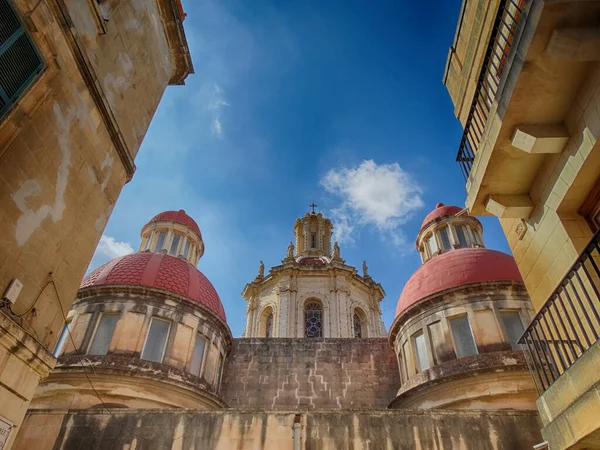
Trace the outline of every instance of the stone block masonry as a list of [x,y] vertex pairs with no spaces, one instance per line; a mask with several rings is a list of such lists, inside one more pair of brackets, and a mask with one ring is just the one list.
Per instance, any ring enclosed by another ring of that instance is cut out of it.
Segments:
[[209,450],[285,450],[294,448],[292,425],[298,414],[301,425],[299,448],[303,450],[466,450],[529,450],[542,440],[539,431],[539,421],[536,412],[499,411],[495,412],[471,411],[407,410],[367,411],[363,410],[339,411],[283,411],[231,410],[211,411],[189,410],[157,410],[113,409],[110,414],[102,409],[49,413],[45,411],[29,411],[24,423],[28,432],[19,434],[14,448],[19,450],[135,449],[158,450],[188,449]]
[[227,359],[221,389],[226,403],[231,407],[242,407],[276,409],[341,409],[354,408],[383,409],[393,400],[400,385],[398,363],[385,338],[361,339],[304,339],[251,338],[247,339],[234,339],[233,348]]

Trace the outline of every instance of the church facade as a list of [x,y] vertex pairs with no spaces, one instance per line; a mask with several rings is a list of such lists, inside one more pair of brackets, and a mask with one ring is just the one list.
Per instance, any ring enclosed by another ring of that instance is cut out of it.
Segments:
[[258,275],[242,291],[247,304],[247,325],[243,338],[232,338],[220,298],[209,280],[196,267],[206,248],[199,226],[183,210],[159,213],[142,228],[139,252],[108,262],[85,277],[54,353],[59,357],[56,370],[37,388],[13,449],[145,448],[150,449],[370,449],[527,449],[541,441],[533,385],[515,337],[531,315],[531,307],[512,257],[484,248],[481,223],[458,208],[439,205],[426,217],[416,242],[424,265],[412,275],[398,301],[397,315],[389,334],[385,331],[379,306],[386,293],[370,276],[365,262],[361,273],[343,261],[339,245],[331,242],[333,225],[321,213],[309,212],[294,223],[294,236],[281,263],[266,272],[261,262]]

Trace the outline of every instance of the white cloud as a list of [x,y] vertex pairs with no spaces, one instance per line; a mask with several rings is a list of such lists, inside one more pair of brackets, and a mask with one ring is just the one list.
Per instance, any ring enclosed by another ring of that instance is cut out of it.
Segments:
[[127,242],[118,241],[114,238],[103,234],[99,242],[91,262],[88,268],[88,272],[113,259],[118,257],[133,253],[136,250]]
[[223,108],[229,106],[229,103],[225,100],[224,95],[223,89],[219,86],[217,84],[213,84],[209,102],[206,108],[211,111],[212,117],[212,122],[211,127],[213,132],[218,138],[222,139],[223,135],[223,129],[221,119]]
[[332,218],[335,228],[335,239],[341,242],[354,242],[353,234],[359,228],[365,226],[373,226],[397,247],[404,246],[405,240],[400,228],[412,215],[417,210],[423,207],[420,187],[414,178],[396,163],[379,165],[372,160],[366,160],[355,167],[342,167],[329,170],[321,180],[321,184],[327,192],[339,198],[341,204],[332,210]]

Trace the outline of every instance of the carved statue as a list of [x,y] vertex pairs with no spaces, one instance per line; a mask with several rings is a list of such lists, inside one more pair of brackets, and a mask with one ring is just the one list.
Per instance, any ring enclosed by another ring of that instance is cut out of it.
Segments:
[[334,242],[333,253],[333,258],[336,259],[340,259],[340,248],[337,241]]
[[264,278],[264,265],[263,261],[260,261],[260,263],[258,273],[258,278]]
[[362,267],[363,271],[363,275],[364,277],[368,277],[369,276],[368,271],[368,267],[366,263],[366,261],[363,261]]
[[294,256],[294,251],[295,247],[293,243],[294,242],[290,242],[287,249],[287,258],[293,258]]

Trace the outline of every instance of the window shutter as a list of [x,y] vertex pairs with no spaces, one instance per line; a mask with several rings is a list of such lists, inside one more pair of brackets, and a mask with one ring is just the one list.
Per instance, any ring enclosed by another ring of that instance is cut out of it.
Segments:
[[0,0],[0,116],[4,113],[18,98],[44,68],[44,63],[19,17],[17,12],[10,3],[10,0]]

